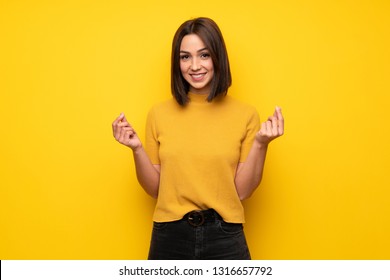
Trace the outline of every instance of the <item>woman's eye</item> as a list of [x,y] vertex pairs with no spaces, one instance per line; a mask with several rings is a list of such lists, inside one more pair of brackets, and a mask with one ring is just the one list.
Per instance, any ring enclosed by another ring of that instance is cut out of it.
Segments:
[[187,55],[181,55],[180,58],[182,60],[188,60],[189,58],[189,56]]
[[208,53],[203,53],[202,55],[201,53],[201,58],[206,59],[210,57],[210,54]]

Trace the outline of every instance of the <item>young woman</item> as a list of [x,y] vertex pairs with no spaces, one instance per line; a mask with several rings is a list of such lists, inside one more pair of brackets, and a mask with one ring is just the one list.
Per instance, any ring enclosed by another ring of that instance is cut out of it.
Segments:
[[135,163],[138,181],[148,194],[157,199],[153,220],[154,224],[149,254],[149,259],[251,259],[243,230],[244,212],[241,201],[251,196],[261,181],[268,144],[274,139],[282,135],[284,130],[284,122],[280,107],[276,107],[274,115],[260,125],[258,114],[254,107],[242,103],[226,94],[231,84],[231,73],[225,44],[220,30],[214,21],[208,18],[197,18],[185,22],[181,25],[174,36],[172,48],[171,87],[173,98],[154,106],[150,111],[147,118],[145,148],[123,113],[113,122],[113,133],[116,140],[132,149]]

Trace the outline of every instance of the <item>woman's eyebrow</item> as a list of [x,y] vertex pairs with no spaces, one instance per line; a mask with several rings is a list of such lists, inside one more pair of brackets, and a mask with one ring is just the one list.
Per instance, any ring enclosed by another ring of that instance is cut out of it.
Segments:
[[[180,53],[184,53],[189,54],[190,52],[189,51],[181,50],[180,49]],[[207,47],[206,47],[204,48],[203,48],[197,51],[198,53],[203,51],[207,50]]]

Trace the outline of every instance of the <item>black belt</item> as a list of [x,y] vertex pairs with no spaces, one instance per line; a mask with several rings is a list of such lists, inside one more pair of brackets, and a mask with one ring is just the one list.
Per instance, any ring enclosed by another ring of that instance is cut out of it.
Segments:
[[185,220],[191,225],[195,227],[203,225],[206,222],[214,221],[217,219],[221,219],[220,215],[213,209],[210,209],[206,210],[195,210],[190,212],[185,215],[184,214],[183,220]]

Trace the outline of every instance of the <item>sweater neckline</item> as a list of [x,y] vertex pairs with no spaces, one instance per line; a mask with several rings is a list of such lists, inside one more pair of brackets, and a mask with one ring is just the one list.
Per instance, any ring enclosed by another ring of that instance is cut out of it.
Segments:
[[187,93],[189,94],[187,94],[190,100],[190,102],[195,103],[208,103],[207,98],[209,94],[205,93],[207,94],[200,94],[189,92]]

